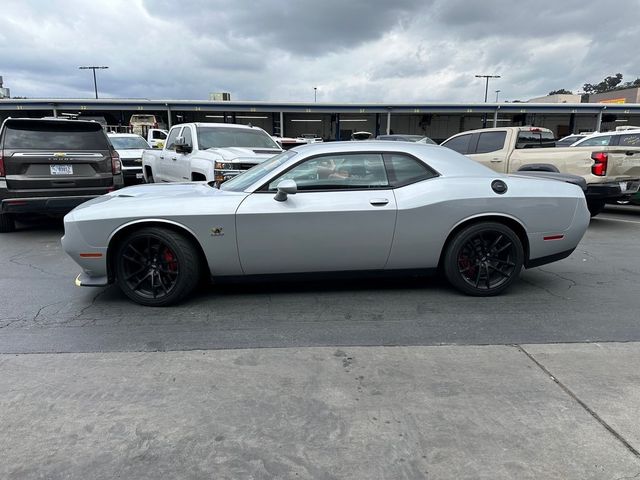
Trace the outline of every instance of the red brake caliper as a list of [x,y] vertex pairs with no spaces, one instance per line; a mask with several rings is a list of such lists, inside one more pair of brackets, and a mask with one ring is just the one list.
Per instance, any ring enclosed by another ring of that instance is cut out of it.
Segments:
[[168,270],[174,274],[177,270],[177,263],[175,255],[167,248],[165,248],[162,255],[163,258],[167,263]]
[[467,255],[460,255],[458,258],[459,269],[463,271],[463,275],[467,276],[468,278],[472,278],[476,276],[476,271],[475,267],[471,262]]

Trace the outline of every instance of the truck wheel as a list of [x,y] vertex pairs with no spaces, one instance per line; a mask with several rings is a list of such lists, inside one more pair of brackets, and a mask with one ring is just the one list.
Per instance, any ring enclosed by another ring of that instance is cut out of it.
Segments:
[[164,228],[148,227],[132,232],[118,246],[115,257],[117,282],[120,288],[131,300],[142,305],[159,307],[171,305],[180,301],[194,290],[200,278],[200,265],[198,252],[196,246],[182,234]]
[[601,200],[590,200],[592,201],[587,201],[587,204],[590,214],[591,217],[595,217],[597,215],[602,212],[605,206],[605,201]]
[[11,232],[15,230],[15,225],[14,218],[10,214],[6,213],[2,213],[0,216],[0,233],[4,233]]
[[146,178],[146,183],[155,183],[154,180],[154,179],[151,168],[145,173],[147,173]]
[[456,234],[447,247],[443,263],[445,276],[453,286],[467,295],[476,296],[491,296],[499,294],[515,281],[521,271],[524,261],[524,252],[521,241],[512,230],[503,224],[490,222],[483,222],[466,227]]

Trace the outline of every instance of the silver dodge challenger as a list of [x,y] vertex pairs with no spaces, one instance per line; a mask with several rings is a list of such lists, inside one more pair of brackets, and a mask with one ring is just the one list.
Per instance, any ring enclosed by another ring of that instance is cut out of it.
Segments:
[[261,275],[364,272],[403,273],[441,270],[454,287],[468,295],[487,296],[503,292],[518,276],[522,268],[532,268],[567,257],[575,249],[587,228],[590,218],[582,188],[566,182],[518,175],[501,175],[449,149],[433,145],[378,141],[317,143],[290,150],[272,158],[218,187],[204,183],[175,183],[140,185],[118,190],[80,205],[64,218],[63,249],[83,268],[75,283],[82,286],[103,286],[115,282],[132,301],[149,306],[165,306],[178,302],[192,292],[201,278],[210,276],[213,280]]

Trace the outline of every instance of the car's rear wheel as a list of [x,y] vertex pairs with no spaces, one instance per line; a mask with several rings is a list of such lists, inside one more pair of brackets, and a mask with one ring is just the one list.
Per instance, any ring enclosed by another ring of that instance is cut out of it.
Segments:
[[167,306],[178,302],[194,290],[200,278],[199,258],[197,248],[188,238],[174,231],[162,228],[148,227],[132,232],[119,245],[116,252],[116,276],[118,285],[127,296],[137,303],[148,306]]
[[7,213],[2,213],[0,216],[0,233],[6,233],[11,232],[15,230],[15,224],[13,216]]
[[511,285],[519,275],[524,262],[524,250],[520,240],[513,230],[500,223],[487,222],[472,225],[463,229],[455,235],[448,245],[445,254],[443,267],[446,278],[456,288],[466,294],[476,296],[490,296],[499,294]]

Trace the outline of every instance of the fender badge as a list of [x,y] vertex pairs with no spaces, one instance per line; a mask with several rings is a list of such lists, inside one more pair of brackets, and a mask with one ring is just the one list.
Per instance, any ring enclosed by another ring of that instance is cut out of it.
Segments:
[[54,157],[64,157],[67,155],[63,152],[56,152],[52,155],[54,155]]
[[221,227],[214,227],[212,228],[211,229],[211,236],[215,236],[213,237],[220,236],[224,236],[223,228]]

